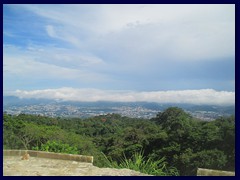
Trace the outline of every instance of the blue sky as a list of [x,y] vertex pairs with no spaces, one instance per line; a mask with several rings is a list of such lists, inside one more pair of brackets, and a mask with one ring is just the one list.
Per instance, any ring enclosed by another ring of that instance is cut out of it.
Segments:
[[187,5],[183,4],[177,5],[156,4],[150,5],[137,4],[133,5],[32,5],[3,5],[3,86],[5,95],[16,95],[22,97],[44,97],[71,100],[93,100],[145,101],[170,102],[215,103],[234,104],[235,96],[235,6],[230,4],[218,5]]

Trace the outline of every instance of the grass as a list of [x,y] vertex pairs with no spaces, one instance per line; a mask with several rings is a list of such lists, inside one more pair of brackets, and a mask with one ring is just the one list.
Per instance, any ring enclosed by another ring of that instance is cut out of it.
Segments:
[[126,158],[125,154],[123,154],[123,157],[118,161],[120,162],[119,164],[116,162],[110,159],[110,160],[103,154],[106,159],[108,163],[108,166],[114,168],[125,168],[141,172],[146,174],[160,176],[178,176],[179,174],[176,168],[172,167],[167,167],[167,163],[165,157],[163,157],[160,159],[156,161],[155,161],[150,158],[146,159],[143,155],[143,151],[139,151],[141,152],[135,152],[132,157],[131,159]]

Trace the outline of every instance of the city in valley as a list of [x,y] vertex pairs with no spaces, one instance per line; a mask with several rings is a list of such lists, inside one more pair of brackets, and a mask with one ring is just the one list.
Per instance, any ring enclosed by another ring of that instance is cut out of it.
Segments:
[[167,107],[175,106],[179,107],[183,109],[194,117],[201,120],[210,121],[218,118],[224,116],[229,116],[234,115],[235,110],[235,106],[218,106],[202,105],[180,104],[164,104],[145,102],[128,102],[130,103],[122,102],[76,102],[66,101],[68,102],[61,101],[41,99],[20,99],[16,97],[4,97],[4,102],[3,111],[9,114],[17,115],[22,113],[25,114],[34,114],[43,116],[58,117],[75,117],[86,118],[99,115],[111,114],[113,113],[128,117],[137,118],[149,119],[155,117],[157,113],[164,111]]

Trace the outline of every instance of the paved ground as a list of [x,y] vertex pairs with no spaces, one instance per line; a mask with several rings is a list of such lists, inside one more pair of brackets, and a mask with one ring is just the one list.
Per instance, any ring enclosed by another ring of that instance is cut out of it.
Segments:
[[81,162],[64,160],[52,159],[32,157],[28,160],[21,160],[21,157],[17,156],[3,156],[3,175],[6,176],[146,176],[146,175],[138,172],[127,169],[98,168],[94,166],[90,163],[85,163]]

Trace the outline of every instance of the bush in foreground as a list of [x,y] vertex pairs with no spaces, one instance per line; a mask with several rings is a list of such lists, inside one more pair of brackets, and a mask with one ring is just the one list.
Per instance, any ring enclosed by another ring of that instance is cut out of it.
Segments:
[[141,152],[135,152],[132,157],[131,159],[126,158],[125,154],[123,154],[123,157],[118,161],[121,163],[118,163],[110,159],[110,160],[105,156],[108,162],[108,166],[114,168],[125,168],[141,172],[142,173],[159,176],[178,176],[179,174],[178,170],[176,168],[172,167],[168,167],[168,165],[166,161],[165,162],[165,157],[162,158],[157,161],[155,161],[150,158],[147,159],[143,154],[143,151],[139,151]]

